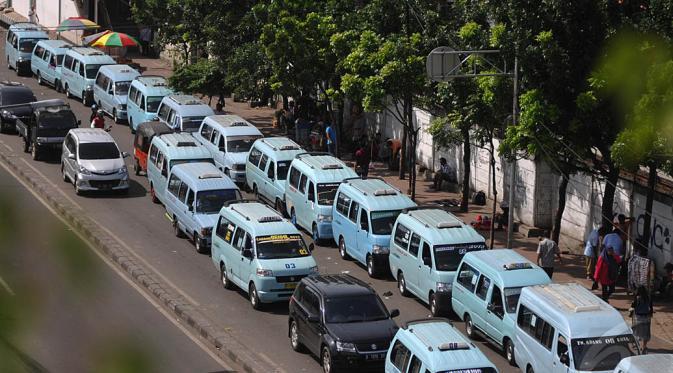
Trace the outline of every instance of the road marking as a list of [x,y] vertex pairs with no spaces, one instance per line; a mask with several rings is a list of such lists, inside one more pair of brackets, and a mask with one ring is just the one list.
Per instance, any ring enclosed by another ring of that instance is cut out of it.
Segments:
[[[38,194],[31,188],[3,162],[0,162],[0,165],[10,174],[30,193],[39,201],[58,219],[75,233],[82,241],[86,243],[93,252],[116,273],[125,281],[130,284],[133,288],[167,319],[181,331],[200,348],[205,352],[226,370],[233,371],[235,370],[227,364],[218,356],[214,353],[181,324],[177,322],[175,316],[170,314],[158,303],[141,289],[137,284],[127,277],[127,273],[123,272],[102,253],[85,237],[73,227],[61,216]],[[14,294],[5,282],[0,277],[0,282],[13,294]]]
[[0,140],[0,144],[1,144],[11,152],[13,153],[14,151],[9,145],[4,142],[5,141]]
[[5,290],[11,295],[14,296],[15,294],[11,288],[4,280],[1,276],[0,278],[0,285],[2,285]]
[[46,180],[49,184],[70,202],[76,207],[81,210],[84,210],[80,205],[69,196],[58,186],[54,183],[47,177],[41,172],[27,161],[26,159],[22,158],[21,157],[21,161],[22,161],[35,172],[41,177]]
[[121,239],[117,236],[111,231],[92,217],[87,217],[98,225],[98,227],[102,229],[107,233],[121,245],[137,259],[153,271],[165,282],[174,289],[188,301],[195,306],[200,306],[200,303],[191,297],[166,277],[159,271],[142,257],[133,250],[130,245],[127,244]]

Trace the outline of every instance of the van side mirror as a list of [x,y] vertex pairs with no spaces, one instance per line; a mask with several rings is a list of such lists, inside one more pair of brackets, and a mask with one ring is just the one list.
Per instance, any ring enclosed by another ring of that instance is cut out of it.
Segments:
[[248,248],[244,248],[242,252],[243,257],[250,259],[254,258],[253,257],[253,254],[252,249]]
[[395,318],[399,316],[400,314],[400,313],[399,309],[393,309],[392,311],[391,309],[390,316],[391,318]]
[[129,157],[130,155],[129,153],[124,151],[123,153],[122,151],[122,157],[125,158]]
[[310,243],[308,248],[310,252],[311,251],[312,252],[315,248],[315,247],[314,243]]
[[70,159],[75,160],[76,158],[75,154],[71,153],[69,153],[67,157]]
[[307,321],[311,323],[315,323],[319,322],[319,318],[318,316],[313,314],[309,314],[307,317]]
[[564,352],[559,358],[560,362],[565,365],[568,366],[569,366],[569,357],[567,352]]

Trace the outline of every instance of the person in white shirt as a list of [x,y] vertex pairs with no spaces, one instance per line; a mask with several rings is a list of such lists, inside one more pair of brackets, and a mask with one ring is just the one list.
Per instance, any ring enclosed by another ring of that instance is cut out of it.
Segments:
[[35,5],[33,5],[30,9],[28,13],[29,22],[37,24],[39,24],[39,18],[37,14]]
[[433,186],[435,190],[441,190],[441,185],[443,181],[447,181],[452,182],[456,180],[453,176],[453,172],[447,163],[446,159],[442,157],[440,160],[440,167],[439,171],[435,173],[434,179]]

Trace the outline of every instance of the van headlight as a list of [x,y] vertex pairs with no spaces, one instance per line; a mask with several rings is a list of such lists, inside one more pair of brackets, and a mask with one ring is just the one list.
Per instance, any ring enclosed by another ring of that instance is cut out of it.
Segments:
[[345,342],[337,341],[336,343],[336,347],[337,351],[342,352],[349,352],[354,353],[356,352],[356,348],[354,344]]
[[331,222],[332,220],[332,215],[327,215],[319,214],[317,217],[318,222]]
[[200,230],[201,236],[205,238],[206,237],[210,236],[212,232],[212,227],[205,227],[207,228],[203,228]]
[[389,248],[384,246],[377,245],[373,245],[372,248],[372,253],[375,254],[389,254]]
[[452,283],[438,282],[436,284],[436,291],[439,292],[450,292],[452,288]]
[[258,268],[256,271],[257,276],[262,277],[273,277],[273,271],[268,269],[264,269]]
[[80,173],[84,175],[91,175],[91,172],[89,170],[82,166],[79,166],[79,173]]
[[319,273],[318,266],[313,266],[309,268],[309,274],[317,274]]

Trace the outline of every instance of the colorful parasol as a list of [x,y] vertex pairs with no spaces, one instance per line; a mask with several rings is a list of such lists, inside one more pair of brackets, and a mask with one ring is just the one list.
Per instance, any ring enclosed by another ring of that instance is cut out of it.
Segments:
[[110,32],[103,35],[92,43],[91,46],[98,47],[121,47],[138,46],[139,42],[134,38],[127,34],[118,32]]
[[56,31],[60,32],[64,31],[73,30],[78,30],[93,29],[101,27],[94,22],[90,20],[83,17],[70,17],[61,22],[61,24],[57,27]]
[[82,40],[84,45],[89,45],[91,44],[104,35],[109,33],[113,31],[107,30],[91,35],[87,36],[85,36]]

